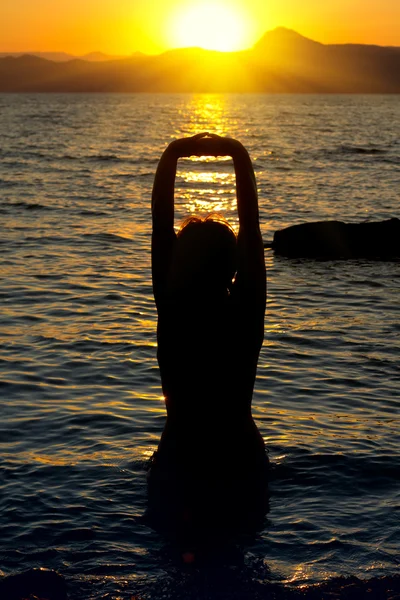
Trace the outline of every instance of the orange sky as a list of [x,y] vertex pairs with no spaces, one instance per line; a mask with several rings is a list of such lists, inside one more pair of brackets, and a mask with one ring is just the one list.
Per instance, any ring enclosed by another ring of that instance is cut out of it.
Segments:
[[210,0],[96,0],[0,0],[0,52],[45,51],[63,51],[78,55],[97,50],[112,54],[130,54],[138,50],[147,53],[158,53],[174,47],[191,44],[225,50],[237,50],[251,47],[265,31],[280,26],[291,28],[308,37],[324,43],[366,43],[400,46],[400,0],[306,0],[213,0],[213,6],[219,9],[212,18],[203,5],[210,7]]

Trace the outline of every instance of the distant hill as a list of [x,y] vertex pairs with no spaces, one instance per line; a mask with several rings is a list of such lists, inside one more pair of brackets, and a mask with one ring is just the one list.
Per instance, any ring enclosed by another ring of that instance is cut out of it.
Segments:
[[171,50],[155,57],[138,53],[128,57],[113,58],[101,53],[94,53],[57,62],[42,56],[7,56],[0,59],[0,92],[221,92],[322,93],[400,93],[400,48],[353,44],[325,45],[309,39],[289,29],[279,28],[266,33],[251,50],[228,53],[192,48]]
[[108,55],[101,52],[93,52],[80,56],[73,55],[63,52],[14,52],[6,53],[0,53],[0,58],[11,56],[12,57],[18,57],[30,55],[56,62],[66,62],[72,60],[81,59],[93,62],[102,61],[113,60],[125,58],[125,56],[119,56]]
[[63,62],[71,60],[77,58],[70,54],[63,52],[8,52],[10,53],[4,52],[0,52],[0,58],[11,57],[15,58],[27,55],[30,55],[39,57],[56,62]]

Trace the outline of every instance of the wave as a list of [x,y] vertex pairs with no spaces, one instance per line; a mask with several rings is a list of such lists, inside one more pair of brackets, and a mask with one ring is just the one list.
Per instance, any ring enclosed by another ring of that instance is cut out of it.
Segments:
[[[153,166],[158,163],[158,157],[147,158],[143,156],[139,156],[138,158],[134,158],[129,156],[120,156],[114,153],[98,153],[100,154],[88,155],[74,155],[66,154],[59,156],[54,157],[61,160],[74,160],[95,162],[99,161],[100,162],[120,162],[127,163],[133,165],[140,165],[142,166],[147,164]],[[153,171],[150,172],[154,173]]]
[[41,150],[41,146],[31,145],[24,145],[24,148],[16,150],[4,149],[4,148],[0,150],[0,155],[7,157],[13,157],[19,158],[30,157],[47,158],[50,156],[49,153],[43,153]]
[[[261,561],[253,561],[253,565],[234,564],[240,562],[240,553],[231,551],[230,561],[205,565],[200,569],[180,568],[176,565],[170,565],[168,570],[156,577],[139,576],[132,572],[134,565],[108,564],[86,570],[83,576],[77,575],[68,578],[68,589],[74,598],[97,600],[101,598],[125,595],[129,589],[129,597],[139,597],[145,600],[152,598],[158,599],[193,600],[200,597],[212,600],[237,600],[247,598],[254,600],[264,600],[268,598],[279,600],[322,600],[326,598],[369,598],[373,600],[384,598],[398,598],[400,593],[400,576],[396,574],[391,576],[362,579],[355,577],[335,577],[318,584],[291,584],[272,579],[268,566]],[[43,569],[31,569],[21,573],[16,573],[0,579],[0,591],[7,597],[47,596],[66,600],[66,582],[63,576],[56,571]],[[84,527],[64,534],[59,543],[68,543],[72,540],[78,542],[90,542],[94,536],[92,531]],[[93,554],[86,550],[84,558],[87,560]]]
[[366,147],[358,146],[344,145],[339,148],[341,153],[358,154],[381,154],[386,153],[389,151],[383,148],[375,147]]
[[87,160],[91,162],[113,162],[124,163],[132,165],[138,165],[142,166],[147,164],[153,166],[158,163],[158,157],[147,158],[143,156],[139,156],[138,158],[134,158],[129,156],[118,156],[117,154],[111,153],[110,154],[104,153],[94,155],[87,155],[79,157],[80,160]]
[[387,156],[386,157],[382,157],[380,160],[380,162],[389,163],[387,164],[395,165],[397,168],[399,165],[400,160],[398,156],[390,156],[392,157]]
[[70,245],[74,244],[76,240],[71,237],[66,237],[54,235],[33,235],[24,237],[24,244],[30,242],[36,247],[39,247],[43,245]]
[[58,158],[62,160],[78,160],[82,157],[75,155],[65,154],[59,157]]
[[120,235],[104,232],[106,233],[86,234],[82,234],[82,238],[103,243],[116,243],[123,244],[127,243],[131,244],[133,240]]
[[392,485],[397,486],[400,472],[400,462],[395,456],[382,454],[373,457],[367,455],[324,454],[300,453],[294,448],[290,458],[290,464],[271,462],[270,479],[271,483],[296,485],[310,485],[314,486],[319,485],[338,486],[340,481],[351,480],[352,486],[348,493],[354,493],[355,489],[359,491],[364,489],[368,490],[372,484],[375,491],[382,490],[388,491]]
[[95,154],[97,155],[93,155],[85,156],[84,158],[91,161],[95,161],[120,162],[124,162],[124,159],[120,157],[115,154]]
[[84,209],[79,211],[75,214],[82,216],[96,217],[99,216],[107,216],[110,214],[104,211],[100,211]]
[[137,158],[130,156],[121,156],[115,153],[81,154],[73,154],[69,153],[59,154],[50,150],[44,153],[41,148],[35,146],[21,150],[8,150],[0,149],[0,154],[3,160],[8,159],[12,159],[15,161],[12,163],[6,161],[7,166],[14,165],[19,166],[22,164],[18,161],[29,159],[40,159],[48,162],[53,161],[75,161],[83,163],[87,161],[91,163],[99,162],[120,163],[125,163],[131,165],[151,165],[152,169],[151,173],[154,173],[153,168],[158,162],[158,157],[153,157],[138,156]]
[[263,564],[258,564],[254,561],[253,565],[244,567],[239,566],[233,567],[214,565],[214,568],[199,569],[196,573],[182,573],[180,584],[178,574],[173,568],[171,573],[152,582],[145,581],[138,583],[140,597],[148,597],[180,600],[192,599],[202,597],[212,600],[236,600],[247,598],[254,600],[264,600],[268,598],[279,600],[322,600],[328,598],[350,598],[354,599],[367,598],[374,600],[381,598],[397,598],[400,591],[400,576],[396,575],[365,580],[355,577],[336,577],[317,584],[293,584],[276,581],[272,577],[267,565]]
[[150,171],[146,171],[139,173],[121,173],[111,174],[110,177],[114,179],[118,179],[125,180],[125,179],[130,180],[134,178],[140,178],[153,177],[154,175],[154,171],[152,170]]
[[32,211],[49,210],[58,210],[58,208],[54,206],[50,206],[42,204],[37,202],[32,202],[19,201],[15,202],[8,203],[2,207],[3,210],[6,209],[14,210],[16,208]]
[[72,246],[77,243],[77,240],[87,241],[89,246],[90,243],[95,244],[100,244],[109,246],[117,244],[131,244],[133,239],[110,233],[96,233],[94,234],[85,234],[74,236],[48,235],[29,235],[24,238],[24,243],[32,243],[37,244],[38,247],[50,244]]
[[20,185],[20,182],[7,180],[3,179],[0,178],[0,188],[16,187],[16,186]]
[[[325,159],[335,159],[349,160],[364,157],[366,160],[375,158],[378,162],[388,162],[398,164],[399,158],[397,152],[393,152],[392,143],[385,146],[362,146],[347,144],[341,144],[331,147],[322,147],[306,150],[303,148],[293,150],[294,155],[293,160],[298,161],[310,159],[321,159],[321,157]],[[289,158],[283,154],[282,156],[277,158],[277,160],[284,160]],[[275,168],[279,168],[277,165]]]
[[385,148],[374,146],[359,146],[343,144],[331,149],[322,149],[323,153],[330,155],[358,155],[356,154],[365,155],[387,154],[389,150]]

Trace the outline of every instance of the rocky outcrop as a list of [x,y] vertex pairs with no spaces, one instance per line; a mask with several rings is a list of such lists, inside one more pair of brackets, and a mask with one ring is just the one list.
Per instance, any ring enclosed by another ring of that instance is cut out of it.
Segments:
[[400,221],[397,217],[388,220],[377,222],[353,223],[347,224],[340,221],[325,221],[306,223],[292,226],[276,231],[272,243],[264,246],[272,248],[276,254],[291,257],[304,257],[313,258],[336,259],[366,258],[371,259],[388,259],[400,257]]

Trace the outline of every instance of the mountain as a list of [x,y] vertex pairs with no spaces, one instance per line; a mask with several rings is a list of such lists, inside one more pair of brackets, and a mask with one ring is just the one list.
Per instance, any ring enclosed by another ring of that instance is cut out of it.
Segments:
[[400,93],[400,48],[353,44],[325,45],[307,38],[290,29],[278,28],[266,33],[250,50],[228,53],[192,48],[170,50],[160,55],[152,56],[137,53],[129,57],[110,57],[101,53],[93,53],[80,58],[74,57],[63,62],[56,62],[43,57],[26,55],[14,57],[8,56],[0,58],[0,92],[219,92],[320,93]]
[[323,46],[324,45],[305,37],[293,30],[282,27],[277,27],[276,29],[266,32],[262,37],[255,45],[253,49],[258,52],[269,53],[286,52],[291,50],[296,51],[300,50],[305,51],[307,50],[312,51]]
[[384,47],[372,45],[347,44],[325,45],[307,38],[292,30],[280,27],[265,34],[253,48],[251,64],[260,72],[266,69],[265,78],[268,79],[268,69],[270,78],[275,79],[275,85],[283,91],[314,92],[359,93],[400,93],[400,47]]
[[56,62],[63,62],[71,60],[77,57],[70,54],[63,52],[9,52],[11,53],[2,52],[0,54],[0,58],[9,57],[20,57],[26,55],[30,55],[35,56]]
[[9,52],[11,53],[2,52],[0,55],[0,59],[8,56],[15,57],[20,57],[26,55],[30,55],[56,62],[66,62],[71,60],[82,59],[92,62],[114,60],[125,58],[125,56],[118,56],[108,55],[101,52],[93,52],[80,56],[70,54],[63,52]]

